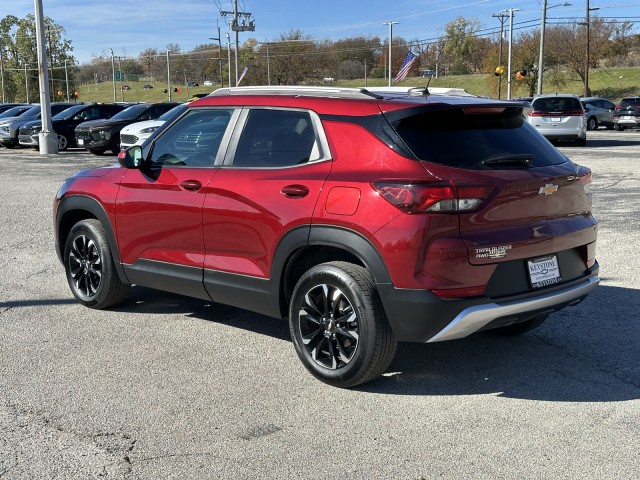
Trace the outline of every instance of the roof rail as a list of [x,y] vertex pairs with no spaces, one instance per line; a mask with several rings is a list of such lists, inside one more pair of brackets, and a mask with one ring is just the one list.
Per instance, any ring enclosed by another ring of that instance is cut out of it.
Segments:
[[329,87],[319,86],[248,86],[246,87],[231,87],[221,88],[213,92],[208,96],[241,95],[283,95],[306,96],[335,97],[341,98],[378,99],[382,97],[364,88]]
[[428,89],[424,87],[409,87],[393,86],[391,87],[372,87],[368,89],[371,93],[404,94],[411,96],[432,95],[463,96],[476,96],[469,93],[465,90],[461,88],[435,87],[429,87]]

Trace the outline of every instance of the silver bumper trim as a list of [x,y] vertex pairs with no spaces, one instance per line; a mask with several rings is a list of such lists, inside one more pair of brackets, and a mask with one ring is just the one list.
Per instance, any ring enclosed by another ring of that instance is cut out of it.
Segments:
[[579,299],[592,291],[599,284],[599,276],[593,276],[584,282],[566,289],[533,298],[501,304],[493,303],[470,307],[461,312],[442,330],[428,341],[427,343],[463,338],[479,330],[492,321],[497,318],[545,308]]

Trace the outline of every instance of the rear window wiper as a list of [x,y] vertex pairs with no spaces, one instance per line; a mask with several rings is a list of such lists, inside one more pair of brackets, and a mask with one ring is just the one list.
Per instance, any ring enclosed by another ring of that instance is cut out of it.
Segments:
[[522,168],[530,168],[533,164],[534,156],[531,154],[504,154],[491,157],[486,159],[481,162],[483,166],[492,167],[497,166],[501,167]]

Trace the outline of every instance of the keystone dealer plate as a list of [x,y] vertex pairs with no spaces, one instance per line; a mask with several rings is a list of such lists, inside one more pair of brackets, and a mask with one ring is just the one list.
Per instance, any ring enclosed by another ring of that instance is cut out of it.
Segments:
[[560,272],[558,262],[556,255],[552,255],[529,260],[528,261],[528,267],[531,284],[533,288],[538,288],[559,283],[561,280]]

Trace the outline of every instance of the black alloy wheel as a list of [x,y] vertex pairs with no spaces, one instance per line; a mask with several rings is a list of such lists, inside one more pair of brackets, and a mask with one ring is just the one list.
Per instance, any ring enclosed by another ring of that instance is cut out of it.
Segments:
[[78,301],[89,308],[102,309],[114,306],[125,300],[129,292],[130,285],[123,283],[118,277],[104,229],[99,221],[94,219],[89,219],[78,222],[72,229],[65,244],[64,253],[64,264],[68,282],[72,292]]
[[397,345],[394,335],[381,307],[373,281],[368,271],[362,267],[344,262],[332,262],[315,266],[303,274],[294,290],[290,306],[290,332],[297,354],[307,369],[317,378],[331,385],[342,387],[350,387],[375,379],[387,369],[393,358]]

